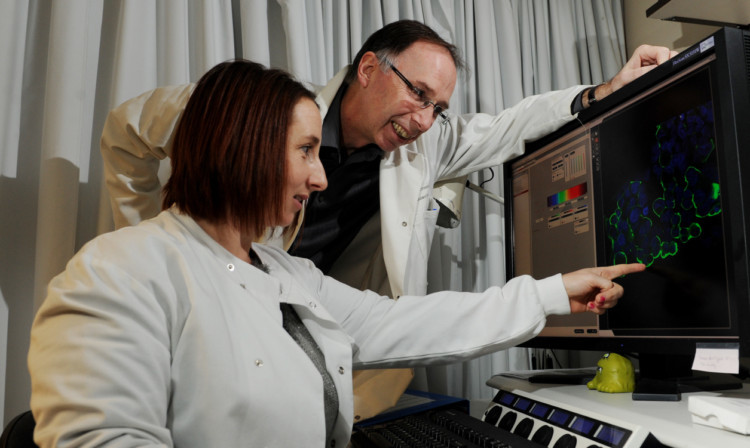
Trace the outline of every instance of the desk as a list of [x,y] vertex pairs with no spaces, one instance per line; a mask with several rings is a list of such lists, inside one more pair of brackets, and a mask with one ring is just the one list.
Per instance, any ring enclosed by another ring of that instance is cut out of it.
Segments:
[[506,377],[498,375],[487,381],[488,385],[497,389],[531,397],[538,401],[604,420],[612,419],[642,428],[649,432],[663,444],[678,448],[750,448],[750,437],[731,432],[693,423],[687,407],[688,397],[692,395],[721,396],[734,396],[750,399],[750,384],[744,384],[742,389],[735,390],[724,393],[706,392],[683,393],[682,400],[677,402],[633,401],[629,393],[611,394],[590,390],[584,385],[566,385],[534,384],[522,379]]

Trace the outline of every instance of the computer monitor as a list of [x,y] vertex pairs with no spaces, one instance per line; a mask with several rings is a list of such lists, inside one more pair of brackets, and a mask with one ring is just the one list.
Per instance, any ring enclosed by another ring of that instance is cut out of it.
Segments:
[[750,228],[750,32],[732,28],[724,28],[579,114],[579,120],[527,146],[525,154],[504,165],[507,259],[508,278],[526,274],[539,278],[587,267],[640,261],[648,266],[646,271],[616,280],[626,289],[617,306],[600,317],[590,313],[551,317],[541,335],[525,344],[530,347],[609,351],[637,355],[643,377],[677,378],[689,375],[698,344],[738,347],[740,356],[750,356],[750,290],[748,233]]

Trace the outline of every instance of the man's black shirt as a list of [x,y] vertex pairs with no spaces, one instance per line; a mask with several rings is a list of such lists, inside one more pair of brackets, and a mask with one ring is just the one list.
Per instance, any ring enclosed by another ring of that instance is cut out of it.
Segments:
[[379,166],[384,153],[380,148],[373,144],[357,149],[350,154],[341,145],[340,107],[342,98],[347,87],[346,83],[339,90],[330,106],[323,123],[320,157],[328,180],[328,188],[321,192],[315,192],[310,196],[305,212],[304,224],[289,252],[293,255],[311,259],[319,269],[326,273],[368,220],[379,210]]

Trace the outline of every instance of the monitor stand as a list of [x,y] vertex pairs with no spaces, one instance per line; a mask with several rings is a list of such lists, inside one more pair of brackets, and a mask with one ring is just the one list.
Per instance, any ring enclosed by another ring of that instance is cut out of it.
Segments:
[[636,386],[632,396],[633,400],[648,401],[680,401],[682,393],[702,391],[712,391],[729,390],[742,388],[742,381],[732,375],[692,371],[692,356],[686,355],[662,355],[640,354],[639,359],[639,370],[636,377]]

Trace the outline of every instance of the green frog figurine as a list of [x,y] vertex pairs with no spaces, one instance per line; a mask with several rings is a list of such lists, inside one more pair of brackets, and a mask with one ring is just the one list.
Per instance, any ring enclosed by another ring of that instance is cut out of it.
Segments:
[[616,393],[633,392],[635,388],[635,376],[633,367],[631,361],[625,357],[615,353],[605,353],[597,364],[597,372],[595,377],[586,384],[589,389],[595,389],[601,392],[612,393]]

